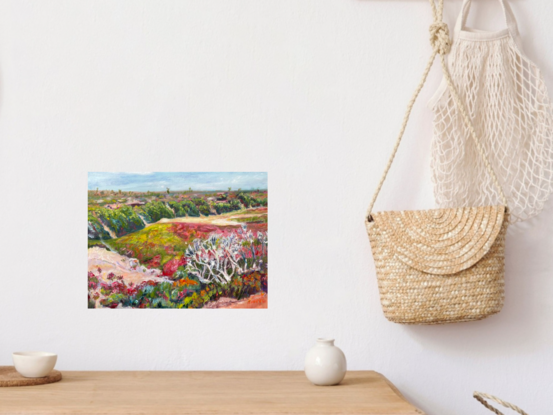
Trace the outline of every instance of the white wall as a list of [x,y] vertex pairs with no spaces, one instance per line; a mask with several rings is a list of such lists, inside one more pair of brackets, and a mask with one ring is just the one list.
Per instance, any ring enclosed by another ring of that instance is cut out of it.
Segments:
[[[66,370],[146,369],[151,370],[273,370],[302,369],[304,354],[318,336],[333,336],[346,353],[350,369],[375,369],[387,375],[413,402],[432,415],[487,413],[470,397],[474,389],[496,394],[535,414],[548,413],[553,392],[553,257],[553,207],[531,222],[509,229],[507,253],[507,297],[503,312],[482,322],[435,327],[406,327],[387,322],[381,312],[371,254],[363,223],[364,211],[389,154],[406,104],[431,50],[427,44],[430,9],[425,0],[64,0],[0,0],[0,217],[1,223],[0,364],[9,364],[12,350],[41,349],[59,352],[59,368]],[[86,192],[88,171],[269,171],[270,198],[270,308],[266,310],[189,311],[155,310],[87,310],[86,305]],[[441,78],[436,65],[381,197],[379,209],[432,207],[429,171],[430,114],[424,105]],[[528,55],[541,66],[553,90],[553,2],[546,0],[512,0]],[[493,1],[477,0],[475,24],[489,30],[502,25],[499,6]],[[460,0],[446,0],[446,19],[451,24],[461,4]]]

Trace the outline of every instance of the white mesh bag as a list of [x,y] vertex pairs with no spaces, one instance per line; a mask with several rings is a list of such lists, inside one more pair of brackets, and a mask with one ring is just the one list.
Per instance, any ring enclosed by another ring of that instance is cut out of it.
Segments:
[[[488,157],[506,195],[513,222],[525,220],[539,213],[553,188],[553,108],[539,69],[522,53],[516,20],[510,7],[506,0],[499,0],[506,18],[507,28],[497,32],[487,32],[465,28],[465,24],[472,0],[464,0],[454,31],[452,48],[448,60],[451,75],[465,104]],[[436,202],[439,207],[490,205],[498,201],[497,192],[458,111],[444,80],[429,104],[433,112],[432,175]]]

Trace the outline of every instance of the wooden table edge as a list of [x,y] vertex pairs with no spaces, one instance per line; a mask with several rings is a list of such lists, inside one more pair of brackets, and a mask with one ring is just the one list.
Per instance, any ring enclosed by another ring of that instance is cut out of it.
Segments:
[[[43,385],[3,388],[0,389],[32,389],[46,387],[57,387],[62,387],[66,381],[70,383],[74,380],[73,374],[77,378],[87,374],[125,374],[131,376],[135,374],[139,376],[149,374],[190,374],[194,375],[211,374],[240,374],[244,375],[249,374],[294,374],[296,375],[303,374],[303,371],[293,370],[258,371],[254,370],[234,371],[227,371],[215,370],[211,371],[199,370],[107,370],[98,370],[90,371],[76,370],[74,371],[61,371],[63,378],[59,383]],[[350,370],[346,376],[346,381],[348,374],[357,374],[355,375],[370,374],[377,375],[390,389],[395,395],[409,405],[412,408],[407,412],[390,412],[382,413],[382,415],[426,415],[423,411],[407,399],[391,381],[379,372],[372,370]],[[263,415],[283,415],[282,411],[263,412]],[[351,413],[346,410],[342,411],[338,410],[331,415],[347,415]],[[354,413],[357,415],[379,415],[373,412],[366,412],[362,411]],[[237,411],[230,411],[227,415],[242,415],[242,413]],[[86,412],[79,412],[80,415],[86,415]],[[7,414],[0,409],[0,414]],[[26,412],[17,412],[17,414],[22,414]],[[334,388],[332,385],[327,388]],[[36,411],[31,413],[37,414]],[[253,414],[247,412],[249,415]],[[308,383],[307,379],[304,380]]]

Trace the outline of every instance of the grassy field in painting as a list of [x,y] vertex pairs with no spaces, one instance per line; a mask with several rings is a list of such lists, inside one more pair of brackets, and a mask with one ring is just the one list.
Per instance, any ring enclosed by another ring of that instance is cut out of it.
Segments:
[[88,225],[89,267],[88,271],[89,307],[132,308],[267,308],[268,240],[268,222],[267,191],[239,192],[143,194],[132,192],[117,194],[101,194],[89,191],[89,221]]

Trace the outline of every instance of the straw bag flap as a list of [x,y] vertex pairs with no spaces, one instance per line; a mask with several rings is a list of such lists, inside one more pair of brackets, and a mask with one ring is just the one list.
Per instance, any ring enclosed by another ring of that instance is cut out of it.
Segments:
[[[420,211],[392,211],[376,212],[372,214],[373,222],[366,221],[367,229],[369,236],[379,234],[379,244],[384,244],[388,249],[393,251],[395,258],[405,265],[425,273],[437,275],[451,275],[467,269],[476,264],[490,250],[501,230],[505,216],[505,206],[493,206],[471,207],[452,209],[440,209]],[[374,232],[374,227],[378,227],[378,232]]]

